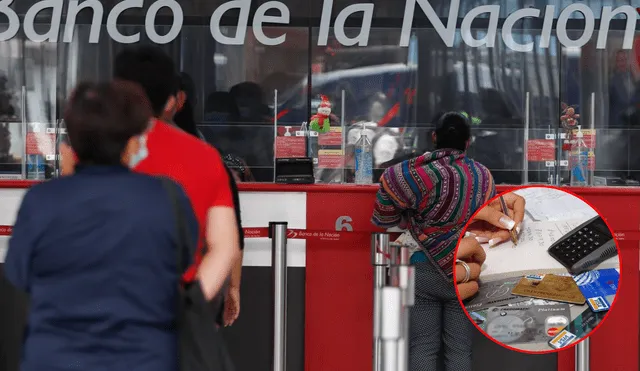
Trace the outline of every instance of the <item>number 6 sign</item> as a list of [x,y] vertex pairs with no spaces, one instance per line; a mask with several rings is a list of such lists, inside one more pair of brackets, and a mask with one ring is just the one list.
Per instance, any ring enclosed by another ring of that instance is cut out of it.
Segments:
[[352,218],[348,216],[341,216],[337,218],[335,225],[335,230],[337,231],[341,231],[345,230],[350,232],[353,231],[353,227],[350,223],[352,222]]

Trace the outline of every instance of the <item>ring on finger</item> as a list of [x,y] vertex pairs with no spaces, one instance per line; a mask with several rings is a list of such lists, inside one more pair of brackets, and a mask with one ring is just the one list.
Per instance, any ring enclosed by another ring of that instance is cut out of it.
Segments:
[[471,277],[471,270],[468,264],[465,262],[461,260],[457,259],[455,264],[459,264],[463,267],[465,271],[465,275],[463,279],[460,283],[464,284],[465,283],[469,282],[469,281]]

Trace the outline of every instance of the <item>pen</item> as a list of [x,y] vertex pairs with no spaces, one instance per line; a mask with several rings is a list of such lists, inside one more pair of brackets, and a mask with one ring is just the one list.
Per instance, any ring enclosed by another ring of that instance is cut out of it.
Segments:
[[[505,215],[509,216],[507,207],[503,197],[499,196],[500,203],[501,205],[502,211]],[[515,228],[509,231],[510,233],[511,239],[514,245],[514,247],[517,245],[518,241],[517,236],[515,232]]]

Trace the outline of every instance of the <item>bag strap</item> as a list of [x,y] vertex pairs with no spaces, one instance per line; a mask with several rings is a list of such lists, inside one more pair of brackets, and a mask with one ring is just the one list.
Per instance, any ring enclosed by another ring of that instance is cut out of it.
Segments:
[[168,178],[162,178],[163,187],[168,194],[171,202],[178,234],[178,244],[176,261],[177,265],[176,265],[179,277],[182,277],[184,271],[187,267],[184,264],[184,257],[189,251],[188,247],[191,246],[191,240],[188,232],[183,208],[178,196],[178,185]]

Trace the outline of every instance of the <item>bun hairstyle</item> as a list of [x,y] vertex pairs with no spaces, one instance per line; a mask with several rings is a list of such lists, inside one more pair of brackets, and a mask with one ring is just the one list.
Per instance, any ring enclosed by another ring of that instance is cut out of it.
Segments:
[[466,150],[468,141],[471,137],[471,126],[468,118],[463,114],[456,112],[450,112],[440,115],[436,123],[435,135],[436,147],[438,149],[453,149],[462,151]]

